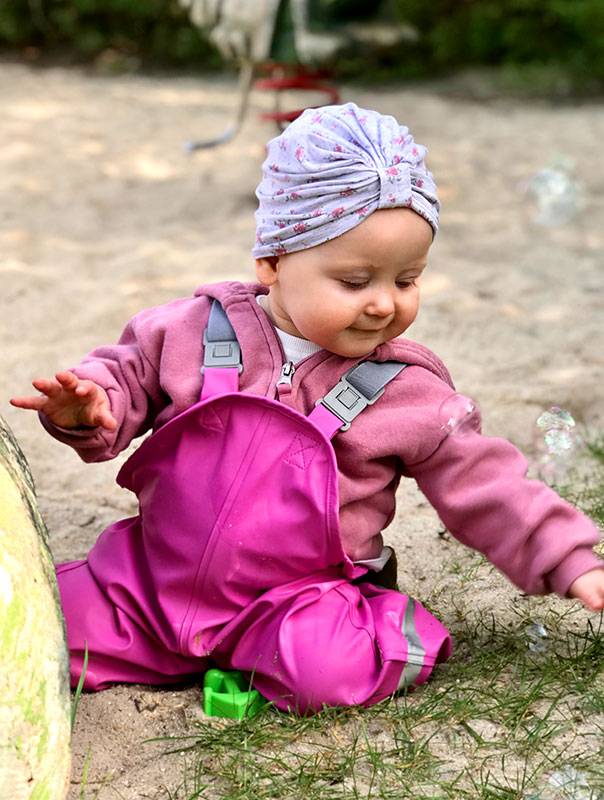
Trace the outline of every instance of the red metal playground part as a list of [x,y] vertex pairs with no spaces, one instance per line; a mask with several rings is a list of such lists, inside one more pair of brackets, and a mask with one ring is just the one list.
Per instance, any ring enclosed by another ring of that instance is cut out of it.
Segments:
[[330,75],[324,71],[310,71],[300,64],[294,66],[276,63],[271,63],[262,67],[271,73],[269,77],[254,80],[254,88],[261,90],[272,90],[276,92],[276,110],[261,113],[261,119],[274,121],[278,123],[292,121],[302,114],[306,107],[290,111],[282,111],[278,106],[278,93],[288,90],[296,90],[317,92],[327,95],[328,99],[324,103],[335,104],[340,102],[339,90],[333,85],[323,82]]

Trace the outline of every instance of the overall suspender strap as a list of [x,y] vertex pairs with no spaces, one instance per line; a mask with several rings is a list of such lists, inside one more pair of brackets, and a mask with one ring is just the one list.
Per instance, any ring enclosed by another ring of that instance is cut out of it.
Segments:
[[203,381],[201,396],[202,399],[213,395],[238,391],[239,376],[243,369],[240,348],[235,332],[220,302],[214,299],[211,308],[207,327],[204,331],[203,338],[204,352],[202,369]]
[[[406,363],[395,361],[377,362],[362,362],[346,372],[335,387],[324,397],[318,400],[309,417],[330,439],[339,431],[347,431],[352,421],[369,405],[373,404],[381,397],[387,384],[392,380],[406,367]],[[203,333],[204,361],[201,371],[203,376],[202,399],[213,395],[238,391],[239,376],[243,370],[240,347],[234,330],[219,300],[213,300],[207,327]]]
[[346,431],[354,419],[368,406],[376,402],[384,392],[385,386],[399,374],[408,364],[396,361],[376,362],[361,362],[344,374],[338,384],[324,397],[318,400],[309,418],[331,438],[339,431]]

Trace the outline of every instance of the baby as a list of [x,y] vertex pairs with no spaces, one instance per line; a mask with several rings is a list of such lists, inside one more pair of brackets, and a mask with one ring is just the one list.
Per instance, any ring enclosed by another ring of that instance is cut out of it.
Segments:
[[472,432],[462,437],[445,435],[438,410],[455,393],[449,374],[437,356],[401,336],[417,316],[421,278],[438,225],[439,203],[433,178],[423,162],[427,151],[391,117],[350,104],[308,110],[270,143],[259,187],[255,255],[258,284],[227,282],[199,287],[194,296],[140,312],[127,325],[117,345],[97,348],[76,368],[33,382],[41,396],[12,399],[13,405],[38,411],[44,428],[90,463],[112,458],[143,432],[154,431],[121,470],[117,481],[138,494],[141,514],[104,530],[86,560],[59,565],[57,571],[68,634],[74,685],[80,676],[85,648],[90,655],[84,686],[96,690],[117,681],[170,683],[214,665],[245,671],[259,691],[283,709],[303,711],[329,705],[370,705],[403,688],[420,685],[451,649],[446,628],[411,597],[379,584],[394,560],[381,535],[395,515],[395,492],[402,477],[413,477],[454,537],[480,551],[526,593],[556,593],[580,599],[590,610],[604,609],[604,564],[592,551],[600,536],[591,522],[540,482],[527,480],[525,459],[509,442]]

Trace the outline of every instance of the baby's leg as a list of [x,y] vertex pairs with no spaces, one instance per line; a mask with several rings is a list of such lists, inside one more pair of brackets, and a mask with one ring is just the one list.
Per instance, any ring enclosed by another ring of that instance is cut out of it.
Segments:
[[449,634],[443,625],[412,599],[395,591],[364,584],[355,585],[343,580],[319,583],[303,580],[268,592],[254,604],[220,645],[220,650],[231,648],[228,658],[230,666],[252,674],[253,685],[266,697],[283,709],[302,713],[327,706],[372,705],[405,686],[419,685],[427,679],[436,661],[447,659],[451,648]]
[[208,660],[203,658],[187,658],[168,649],[150,629],[144,629],[113,603],[99,587],[85,560],[57,565],[56,571],[66,624],[70,657],[71,686],[76,686],[82,673],[85,649],[89,652],[84,684],[85,689],[96,690],[105,688],[115,682],[131,682],[161,684],[177,682],[188,674],[203,673],[209,666]]

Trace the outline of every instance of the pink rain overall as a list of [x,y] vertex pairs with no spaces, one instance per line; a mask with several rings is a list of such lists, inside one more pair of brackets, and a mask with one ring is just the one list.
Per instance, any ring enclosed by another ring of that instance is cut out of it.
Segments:
[[[202,400],[157,430],[123,466],[116,481],[138,495],[140,515],[114,524],[102,533],[85,560],[58,565],[57,572],[70,647],[72,684],[78,683],[86,644],[89,656],[84,688],[101,689],[114,682],[171,683],[214,666],[244,671],[261,694],[283,709],[299,712],[330,706],[374,704],[399,689],[425,682],[436,661],[447,658],[451,648],[449,634],[442,624],[410,597],[360,580],[367,568],[353,564],[343,550],[339,534],[338,473],[331,437],[348,425],[319,403],[309,417],[268,398],[237,392],[238,367],[217,367],[226,342],[215,344],[216,360],[206,358]],[[352,388],[342,383],[336,387],[345,401]]]

